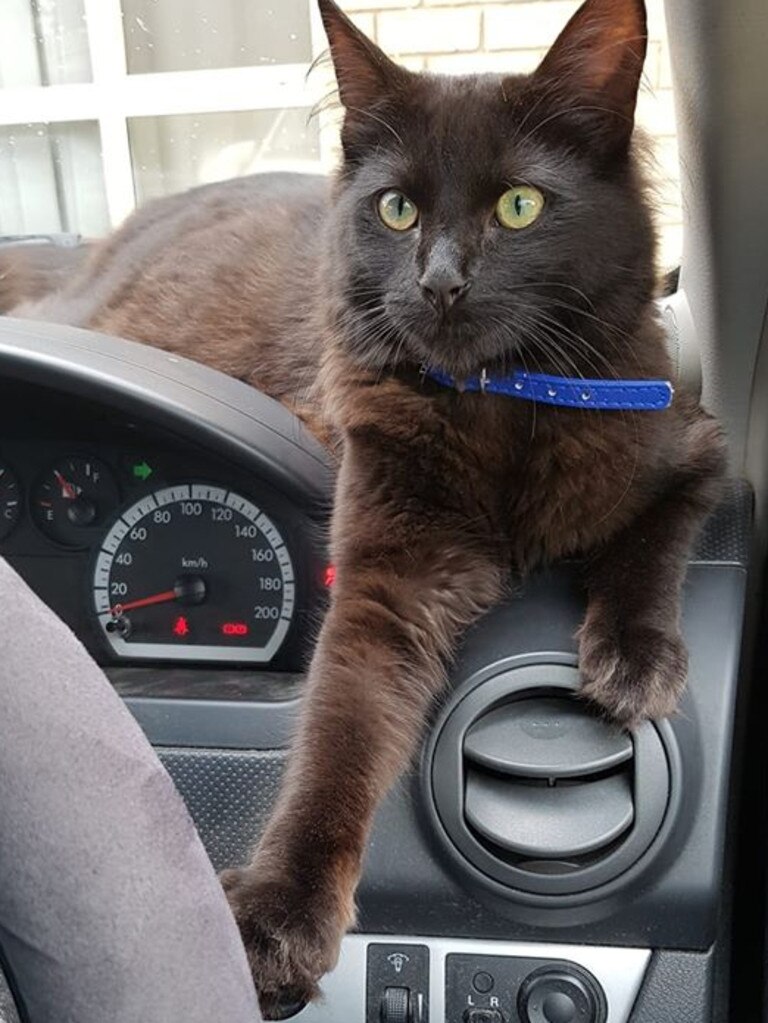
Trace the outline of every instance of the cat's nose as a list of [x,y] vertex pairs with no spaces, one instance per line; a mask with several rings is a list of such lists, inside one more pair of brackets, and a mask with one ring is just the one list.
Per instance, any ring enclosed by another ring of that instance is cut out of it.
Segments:
[[471,282],[456,269],[441,268],[424,274],[419,281],[420,288],[425,298],[437,312],[443,315],[464,295],[469,288]]

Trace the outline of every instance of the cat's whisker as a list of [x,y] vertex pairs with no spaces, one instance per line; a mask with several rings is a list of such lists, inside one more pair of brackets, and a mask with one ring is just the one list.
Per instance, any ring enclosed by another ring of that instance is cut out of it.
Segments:
[[366,116],[378,122],[392,134],[405,150],[405,142],[397,131],[385,119],[369,110],[348,105],[347,104],[346,109],[360,115]]
[[561,333],[563,341],[568,343],[585,358],[589,366],[594,369],[597,376],[601,376],[602,372],[591,357],[584,354],[584,350],[591,353],[600,360],[613,378],[619,379],[621,375],[606,356],[585,338],[547,313],[540,311],[539,315],[552,329]]
[[562,85],[557,79],[551,79],[543,85],[537,83],[535,89],[535,100],[530,105],[525,115],[517,126],[512,136],[512,141],[516,142],[533,114],[538,110],[543,103],[556,95],[556,94],[561,91]]
[[607,343],[612,345],[620,357],[627,358],[640,368],[640,361],[634,349],[635,337],[629,332],[602,318],[564,302],[558,300],[554,303],[560,307],[585,317],[596,323],[609,334],[613,334],[628,342],[626,346],[619,347],[617,338],[603,334],[603,338]]
[[569,107],[555,112],[546,117],[535,125],[528,133],[519,140],[519,145],[524,145],[531,137],[534,134],[547,124],[560,117],[566,116],[569,114],[591,111],[600,112],[618,117],[622,117],[629,122],[631,122],[630,118],[608,107],[594,104],[584,105]]

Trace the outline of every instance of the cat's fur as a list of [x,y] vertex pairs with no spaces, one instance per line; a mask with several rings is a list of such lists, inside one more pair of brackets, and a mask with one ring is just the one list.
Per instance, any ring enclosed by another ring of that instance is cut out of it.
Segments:
[[[327,0],[319,0],[345,107],[343,168],[333,183],[287,176],[249,179],[206,188],[148,206],[96,250],[88,268],[68,289],[25,312],[136,338],[200,359],[261,387],[297,409],[320,435],[339,445],[340,465],[331,540],[338,578],[310,669],[302,722],[279,802],[251,864],[224,877],[267,1014],[281,996],[312,998],[351,921],[361,860],[376,804],[413,752],[461,630],[503,596],[508,575],[566,555],[585,555],[589,608],[579,635],[583,694],[623,725],[674,712],[685,679],[687,658],[679,628],[681,586],[692,538],[716,498],[725,460],[718,425],[681,389],[667,412],[573,411],[445,388],[422,378],[424,360],[458,376],[523,366],[571,376],[669,378],[671,367],[652,307],[654,238],[642,181],[631,147],[635,100],[647,42],[643,0],[586,0],[534,75],[448,78],[413,74],[395,66]],[[493,213],[499,195],[513,183],[535,184],[546,195],[546,208],[536,224],[517,232],[501,227]],[[411,232],[393,233],[377,218],[376,197],[392,187],[403,189],[420,207],[420,221]],[[437,313],[422,288],[463,291],[444,316]]]

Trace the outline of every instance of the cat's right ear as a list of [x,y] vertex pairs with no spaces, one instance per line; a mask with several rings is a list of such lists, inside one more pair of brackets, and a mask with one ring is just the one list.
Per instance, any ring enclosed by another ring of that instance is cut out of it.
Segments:
[[318,0],[321,17],[329,42],[342,104],[346,109],[348,117],[363,113],[380,104],[402,88],[409,73],[389,59],[379,47],[364,35],[332,0]]

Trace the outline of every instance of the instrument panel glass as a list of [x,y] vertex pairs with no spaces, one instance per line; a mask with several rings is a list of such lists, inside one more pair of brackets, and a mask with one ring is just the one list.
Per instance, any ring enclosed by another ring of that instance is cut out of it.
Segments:
[[93,606],[104,635],[117,658],[229,661],[267,663],[274,657],[288,632],[295,605],[295,578],[292,560],[283,536],[262,510],[241,494],[215,484],[183,482],[148,493],[122,513],[107,532],[96,558],[93,579]]

